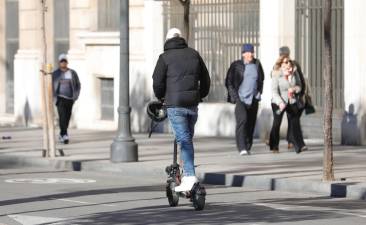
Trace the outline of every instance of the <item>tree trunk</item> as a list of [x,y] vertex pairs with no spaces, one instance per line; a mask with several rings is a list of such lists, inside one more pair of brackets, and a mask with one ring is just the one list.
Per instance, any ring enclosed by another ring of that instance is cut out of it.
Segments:
[[184,32],[186,36],[186,40],[188,44],[190,34],[189,30],[190,31],[189,17],[190,9],[190,0],[179,0],[182,5],[183,5],[184,9]]
[[332,57],[331,34],[331,0],[323,0],[323,4],[324,8],[323,13],[324,35],[323,50],[323,61],[324,63],[323,74],[325,85],[324,95],[325,99],[324,110],[324,146],[323,169],[323,181],[330,181],[334,180],[333,161],[333,148],[332,125],[333,103],[333,96],[332,73]]
[[[49,144],[48,117],[47,111],[46,92],[46,88],[45,75],[44,73],[40,73],[40,77],[41,97],[41,108],[43,116],[42,117],[43,139],[43,157],[49,156]],[[43,63],[42,67],[43,66],[42,70],[46,70],[45,66],[47,63],[47,45],[45,25],[46,24],[45,20],[46,16],[46,4],[45,0],[41,0],[42,12],[42,43]]]

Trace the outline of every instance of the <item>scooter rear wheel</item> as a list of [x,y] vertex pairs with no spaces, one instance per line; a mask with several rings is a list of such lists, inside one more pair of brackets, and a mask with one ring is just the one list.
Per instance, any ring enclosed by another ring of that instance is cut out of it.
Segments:
[[168,199],[169,205],[172,207],[178,206],[179,201],[179,197],[178,193],[174,191],[176,184],[175,182],[169,181],[166,187],[166,195]]

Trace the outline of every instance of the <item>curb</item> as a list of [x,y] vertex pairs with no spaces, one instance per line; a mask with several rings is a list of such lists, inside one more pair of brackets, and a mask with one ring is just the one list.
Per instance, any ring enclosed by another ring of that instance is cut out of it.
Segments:
[[[305,193],[315,193],[337,198],[346,198],[360,200],[366,200],[366,183],[348,182],[333,182],[311,181],[302,179],[286,178],[275,178],[266,176],[238,175],[220,173],[202,172],[197,174],[198,178],[205,184],[218,185],[223,185],[229,187],[241,187],[252,188],[275,191],[296,192]],[[136,176],[150,176],[159,179],[165,180],[167,176],[164,170],[165,166],[160,167],[143,165],[139,162],[133,162],[121,164],[119,163],[112,163],[108,161],[84,161],[74,160],[50,159],[35,157],[28,157],[17,155],[5,154],[0,156],[0,168],[15,168],[31,166],[34,167],[50,167],[55,169],[59,169],[73,171],[88,171],[99,172],[120,173]]]
[[4,154],[0,156],[0,169],[5,168],[9,168],[30,167],[50,167],[56,169],[60,169],[74,171],[80,171],[80,167],[81,163],[80,161],[73,161],[65,160],[53,159],[49,159],[31,156],[27,157],[25,156],[6,154]]
[[339,182],[337,183],[333,182],[311,181],[302,179],[284,178],[275,178],[260,176],[253,176],[237,175],[213,173],[202,173],[199,178],[203,180],[203,183],[215,185],[222,185],[234,187],[240,187],[255,188],[274,191],[296,192],[305,193],[315,193],[327,195],[327,196],[337,198],[347,198],[359,200],[366,200],[366,183],[348,182]]

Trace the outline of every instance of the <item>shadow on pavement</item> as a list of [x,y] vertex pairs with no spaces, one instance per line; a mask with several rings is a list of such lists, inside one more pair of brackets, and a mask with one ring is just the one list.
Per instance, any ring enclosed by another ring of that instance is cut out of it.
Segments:
[[207,204],[205,209],[202,211],[196,211],[192,208],[182,207],[171,208],[165,205],[160,205],[136,208],[128,210],[108,212],[92,214],[83,218],[66,221],[60,224],[74,224],[83,225],[90,224],[107,225],[128,224],[132,225],[153,224],[170,224],[179,225],[202,224],[222,224],[245,223],[267,222],[271,223],[286,222],[293,222],[294,224],[298,221],[303,221],[321,219],[337,218],[343,216],[330,212],[324,212],[312,210],[304,211],[300,210],[288,212],[290,211],[279,210],[264,206],[260,206],[248,203],[242,203],[224,204],[217,203],[213,204]]
[[334,198],[326,197],[318,197],[314,198],[296,198],[274,199],[262,199],[261,202],[268,203],[282,204],[286,205],[295,206],[301,206],[320,207],[336,209],[345,210],[353,210],[360,209],[362,210],[366,208],[366,201],[360,200],[352,200],[348,199],[334,200]]
[[11,205],[27,203],[44,201],[48,201],[51,199],[72,198],[77,197],[88,196],[92,196],[104,194],[111,194],[127,192],[131,193],[136,192],[142,192],[147,191],[147,190],[152,192],[155,191],[163,192],[165,189],[164,184],[161,185],[150,186],[146,186],[128,187],[121,188],[99,189],[66,193],[47,195],[35,197],[16,199],[6,200],[0,201],[0,206],[4,206]]

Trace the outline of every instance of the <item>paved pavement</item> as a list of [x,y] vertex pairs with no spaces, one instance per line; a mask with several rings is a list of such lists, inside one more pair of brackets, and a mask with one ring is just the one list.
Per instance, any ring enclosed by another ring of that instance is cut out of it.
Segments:
[[[306,141],[310,151],[299,154],[287,150],[285,141],[281,142],[280,154],[272,154],[264,143],[256,140],[253,147],[251,156],[240,156],[236,150],[234,138],[208,137],[195,137],[195,143],[197,174],[205,183],[218,185],[222,185],[294,192],[315,193],[336,197],[346,197],[356,199],[366,199],[366,148],[362,146],[342,146],[335,144],[334,149],[335,172],[336,182],[322,182],[322,157],[323,151],[322,140],[311,139]],[[116,132],[76,130],[70,130],[71,141],[69,145],[58,145],[59,149],[63,149],[66,155],[52,160],[41,158],[42,134],[41,129],[7,128],[0,128],[0,136],[11,136],[10,140],[0,140],[0,168],[16,168],[22,166],[51,166],[60,169],[118,173],[123,175],[136,176],[155,176],[165,178],[164,168],[172,162],[173,138],[170,134],[154,134],[151,139],[147,139],[147,134],[133,134],[139,146],[139,162],[127,163],[113,163],[109,162],[110,146]]]
[[158,224],[180,225],[203,224],[231,224],[264,225],[273,224],[322,225],[326,224],[339,225],[358,225],[366,223],[366,202],[359,200],[350,200],[342,198],[330,198],[319,194],[294,193],[247,188],[206,185],[207,194],[205,210],[201,211],[195,211],[187,199],[180,199],[178,207],[169,207],[164,190],[165,180],[155,176],[145,177],[128,176],[121,174],[90,172],[79,172],[40,168],[29,168],[25,167],[20,169],[1,169],[0,174],[0,224],[13,225],[36,225],[43,224],[66,225],[108,225],[126,224],[133,225]]

